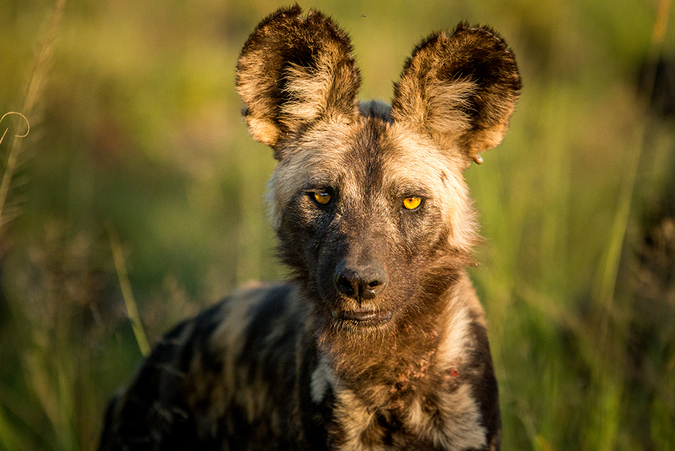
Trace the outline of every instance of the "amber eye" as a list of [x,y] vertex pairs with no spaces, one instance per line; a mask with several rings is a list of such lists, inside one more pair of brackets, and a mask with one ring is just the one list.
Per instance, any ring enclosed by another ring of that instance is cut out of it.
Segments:
[[322,205],[324,205],[328,204],[331,200],[331,194],[327,192],[323,191],[319,192],[317,192],[313,193],[314,200],[318,203]]
[[423,200],[419,197],[415,196],[410,196],[412,197],[408,197],[404,198],[403,203],[404,207],[408,210],[413,210],[417,209],[420,205],[422,201]]

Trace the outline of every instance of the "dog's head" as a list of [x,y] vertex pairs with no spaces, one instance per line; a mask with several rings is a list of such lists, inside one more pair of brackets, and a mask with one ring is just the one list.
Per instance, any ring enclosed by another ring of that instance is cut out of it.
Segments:
[[472,160],[480,161],[479,153],[497,145],[504,137],[521,85],[514,56],[502,39],[489,29],[460,24],[452,33],[437,32],[420,43],[406,62],[391,105],[378,102],[361,103],[357,100],[360,78],[348,36],[329,18],[313,10],[303,17],[300,7],[281,9],[261,22],[250,36],[241,53],[237,68],[237,88],[246,106],[244,113],[252,137],[272,148],[278,163],[269,185],[271,215],[281,243],[279,254],[295,271],[322,327],[337,334],[347,331],[358,333],[401,326],[426,312],[430,300],[447,288],[455,270],[465,264],[476,239],[474,215],[462,173]]

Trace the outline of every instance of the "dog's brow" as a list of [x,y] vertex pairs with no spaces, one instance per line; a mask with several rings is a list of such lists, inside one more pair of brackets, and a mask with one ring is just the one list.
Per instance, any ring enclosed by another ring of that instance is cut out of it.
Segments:
[[389,190],[395,197],[401,197],[411,195],[426,197],[432,197],[435,193],[435,189],[427,184],[417,180],[411,180],[409,181],[400,181],[392,186]]
[[330,187],[334,187],[337,183],[337,178],[333,176],[333,177],[327,174],[318,174],[312,176],[308,179],[304,185],[305,188]]

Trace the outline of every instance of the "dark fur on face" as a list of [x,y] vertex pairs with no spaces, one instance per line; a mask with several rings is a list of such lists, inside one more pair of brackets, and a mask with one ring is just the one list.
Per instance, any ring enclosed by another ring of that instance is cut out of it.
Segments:
[[479,153],[497,145],[503,137],[520,90],[520,79],[513,54],[493,30],[461,24],[450,34],[439,32],[420,42],[405,65],[391,106],[378,102],[357,102],[360,79],[348,37],[332,20],[313,10],[304,17],[298,6],[278,11],[260,23],[243,47],[237,68],[237,88],[246,106],[244,112],[252,137],[272,147],[279,162],[269,183],[270,214],[279,238],[278,255],[294,272],[295,278],[286,284],[247,288],[178,327],[159,342],[130,387],[110,404],[100,449],[200,447],[210,449],[499,450],[501,432],[497,386],[493,371],[483,312],[464,269],[471,261],[471,250],[478,240],[472,207],[462,172]]

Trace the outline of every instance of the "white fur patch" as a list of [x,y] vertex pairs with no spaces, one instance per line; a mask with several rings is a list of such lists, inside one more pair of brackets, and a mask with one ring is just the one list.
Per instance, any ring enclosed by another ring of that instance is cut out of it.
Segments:
[[484,427],[480,426],[481,414],[472,394],[470,386],[465,384],[460,386],[456,391],[439,398],[439,403],[436,407],[437,411],[431,414],[424,411],[420,400],[416,399],[411,406],[406,422],[413,432],[433,442],[435,446],[450,450],[459,450],[483,447],[486,443],[486,431]]
[[311,396],[313,401],[318,404],[322,401],[326,393],[329,388],[334,388],[337,382],[337,377],[334,372],[330,367],[325,357],[322,357],[319,362],[318,366],[312,374],[310,385]]
[[369,413],[366,407],[351,390],[345,388],[343,389],[338,389],[335,413],[336,421],[341,425],[345,440],[343,445],[338,449],[346,451],[377,451],[385,448],[365,446],[361,440],[362,435],[369,426],[373,420],[374,413]]
[[438,365],[442,368],[448,368],[456,365],[464,359],[471,346],[470,326],[471,326],[470,310],[468,305],[455,297],[450,300],[443,317],[447,319],[444,334],[444,339],[439,343],[438,354]]

